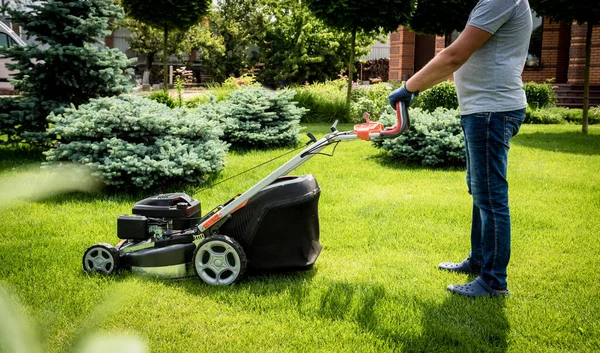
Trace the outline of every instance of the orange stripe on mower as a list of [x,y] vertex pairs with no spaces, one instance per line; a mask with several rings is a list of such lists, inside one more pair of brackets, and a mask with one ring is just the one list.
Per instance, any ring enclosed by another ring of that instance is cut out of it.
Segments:
[[241,204],[232,211],[231,212],[232,214],[245,206],[246,206],[246,205],[248,202],[248,200],[247,200]]
[[207,229],[213,225],[219,220],[223,217],[218,213],[217,213],[212,216],[206,221],[204,223],[202,226],[206,229]]

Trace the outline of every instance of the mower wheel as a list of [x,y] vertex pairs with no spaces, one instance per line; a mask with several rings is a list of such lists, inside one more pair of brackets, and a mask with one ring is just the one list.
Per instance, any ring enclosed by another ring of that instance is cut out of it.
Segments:
[[118,252],[112,245],[105,243],[99,243],[89,247],[84,253],[82,263],[83,261],[83,267],[86,272],[99,272],[103,274],[110,275],[117,269],[118,261]]
[[245,253],[242,247],[238,242],[231,238],[223,235],[216,235],[204,239],[197,247],[193,256],[194,270],[198,277],[204,282],[210,285],[221,286],[230,285],[242,276],[247,266],[247,261]]

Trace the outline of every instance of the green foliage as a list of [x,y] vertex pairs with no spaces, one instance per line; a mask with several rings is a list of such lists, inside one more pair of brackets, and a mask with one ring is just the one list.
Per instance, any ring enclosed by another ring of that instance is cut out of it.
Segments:
[[412,31],[420,34],[437,35],[442,36],[451,34],[454,30],[462,31],[466,24],[470,12],[476,4],[478,0],[453,0],[445,1],[423,0],[418,0],[416,9],[410,20],[409,27]]
[[380,119],[381,115],[387,112],[389,114],[393,114],[394,112],[389,103],[388,96],[390,93],[390,89],[386,83],[380,83],[378,84],[363,86],[352,91],[352,99],[350,107],[351,120],[354,122],[363,122],[363,113],[368,112],[371,120],[376,121]]
[[327,81],[323,83],[314,83],[309,85],[293,86],[296,93],[294,97],[294,101],[298,102],[298,106],[307,109],[308,113],[303,116],[303,122],[322,122],[331,123],[337,120],[340,122],[350,122],[350,111],[349,107],[346,103],[346,94],[344,90],[347,81],[341,79],[331,81]]
[[268,22],[263,13],[264,9],[263,0],[217,0],[213,2],[215,6],[214,10],[208,14],[211,30],[223,38],[224,56],[207,56],[203,61],[202,68],[217,82],[221,82],[231,75],[240,76],[245,69],[249,69],[258,62],[258,52],[251,48],[264,41],[265,26]]
[[[264,40],[259,44],[260,52],[260,61],[265,64],[265,71],[260,74],[260,81],[269,85],[282,86],[334,79],[347,65],[352,45],[351,36],[343,31],[332,29],[307,10],[305,3],[294,0],[277,1],[273,0],[266,0],[265,16],[274,20],[267,22]],[[357,55],[367,55],[366,49],[374,42],[377,34],[360,32],[357,37]]]
[[306,110],[296,106],[296,102],[292,102],[295,92],[290,90],[284,90],[271,92],[261,87],[245,86],[232,92],[228,98],[216,104],[218,112],[218,118],[224,131],[224,139],[235,147],[244,148],[265,148],[283,146],[294,146],[299,142],[298,135],[300,128],[299,123]]
[[589,2],[562,0],[530,0],[529,2],[531,7],[538,15],[551,18],[557,22],[564,21],[568,23],[575,21],[581,24],[587,22],[592,24],[596,24],[600,23],[600,9],[595,2]]
[[199,22],[210,7],[211,2],[206,0],[172,1],[152,0],[121,0],[121,3],[128,16],[158,29],[174,30],[172,29],[186,30]]
[[361,29],[365,31],[375,31],[381,29],[387,32],[395,31],[399,25],[407,23],[414,8],[415,1],[411,0],[387,0],[377,1],[376,7],[372,2],[359,0],[338,1],[332,0],[307,0],[306,2],[311,10],[316,16],[324,21],[331,26],[349,32],[355,29]]
[[163,48],[162,52],[163,74],[163,88],[167,90],[167,71],[168,41],[168,35],[169,31],[174,30],[187,31],[191,27],[200,22],[204,15],[210,7],[211,2],[207,0],[173,1],[151,0],[121,0],[121,4],[129,17],[144,23],[158,29],[163,29]]
[[94,99],[78,108],[69,108],[59,115],[52,114],[49,118],[55,125],[49,129],[51,133],[60,135],[64,142],[45,153],[48,163],[68,161],[91,166],[94,171],[94,175],[100,177],[106,185],[116,188],[128,188],[133,187],[145,189],[156,188],[174,183],[203,183],[208,176],[222,171],[227,145],[218,138],[223,134],[217,123],[215,110],[208,106],[203,109],[188,110],[184,108],[170,109],[164,105],[135,95],[131,96],[124,96]]
[[357,33],[363,32],[372,34],[377,33],[388,33],[397,29],[399,25],[407,23],[414,8],[414,0],[388,0],[378,1],[375,7],[372,2],[360,0],[334,1],[333,0],[307,0],[306,3],[316,17],[322,20],[331,27],[341,30],[351,35],[350,54],[348,58],[348,78],[346,100],[350,105],[352,86],[354,75],[355,53]]
[[[239,77],[229,77],[222,84],[216,83],[210,83],[206,86],[209,87],[210,95],[214,97],[215,101],[218,102],[225,100],[231,95],[231,93],[240,88],[249,86],[254,87],[263,87],[260,83],[256,82],[256,76],[244,74]],[[199,100],[207,103],[210,100],[206,97]]]
[[526,110],[524,121],[525,124],[557,124],[566,123],[562,115],[558,110],[551,108],[542,108],[536,109],[528,106]]
[[[464,167],[465,163],[464,140],[464,135],[461,128],[458,110],[451,110],[444,108],[439,108],[432,112],[427,112],[419,108],[410,108],[410,114],[411,126],[409,130],[397,138],[375,142],[376,146],[390,153],[392,158],[398,160],[430,167],[444,167],[451,166]],[[387,127],[393,125],[396,118],[394,115],[384,115],[381,120]]]
[[[0,140],[0,144],[7,143],[16,146],[23,138],[26,133],[30,139],[41,140],[47,138],[44,127],[36,129],[35,124],[39,121],[29,121],[24,124],[23,122],[27,121],[28,116],[23,116],[28,107],[27,101],[25,101],[22,97],[4,97],[0,98],[0,132],[6,135],[6,143],[3,139]],[[32,136],[35,130],[40,131],[43,129],[37,136]]]
[[[46,118],[51,112],[59,113],[62,108],[71,104],[77,106],[85,103],[91,98],[117,95],[131,89],[131,78],[134,72],[130,67],[134,61],[129,59],[117,49],[98,48],[98,38],[102,38],[109,33],[109,22],[122,17],[122,10],[110,0],[100,0],[78,1],[61,1],[35,2],[28,6],[28,10],[8,10],[13,22],[19,24],[30,36],[34,36],[43,46],[32,44],[25,47],[13,46],[9,48],[0,48],[0,57],[10,57],[15,63],[6,65],[10,69],[16,71],[13,82],[15,89],[23,95],[17,110],[13,104],[10,120],[15,124],[2,131],[3,134],[11,134],[14,140],[22,140],[34,145],[48,145],[53,137],[46,134],[47,123]],[[8,111],[2,107],[2,115]]]
[[555,106],[557,99],[556,94],[553,87],[550,83],[543,83],[543,84],[532,82],[528,82],[523,85],[523,89],[525,90],[528,105],[535,109],[536,108],[545,108]]
[[170,95],[168,91],[164,90],[159,90],[153,92],[147,96],[147,98],[168,106],[170,108],[174,108],[178,106],[178,105],[174,98]]
[[[552,107],[535,109],[531,107],[527,107],[524,123],[535,124],[562,124],[566,123],[577,124],[582,124],[583,118],[583,113],[582,109],[578,109],[563,107]],[[589,110],[589,124],[596,124],[600,123],[600,108],[596,107]]]
[[430,112],[434,111],[439,107],[450,109],[457,109],[459,105],[458,103],[458,99],[454,82],[448,81],[444,81],[420,93],[413,104],[413,107],[418,107]]
[[224,88],[234,90],[242,86],[250,86],[261,87],[262,85],[256,81],[256,77],[252,75],[244,74],[238,77],[229,77],[220,85]]

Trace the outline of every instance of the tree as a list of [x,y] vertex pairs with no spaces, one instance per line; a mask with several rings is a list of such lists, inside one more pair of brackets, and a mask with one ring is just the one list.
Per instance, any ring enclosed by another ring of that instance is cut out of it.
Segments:
[[[264,13],[269,20],[266,25],[264,39],[259,45],[261,62],[265,63],[265,70],[260,76],[261,82],[269,84],[297,84],[308,81],[323,81],[334,78],[343,70],[349,56],[351,44],[350,35],[339,30],[333,29],[312,14],[300,0],[289,0],[277,1],[265,1],[266,6]],[[375,36],[362,34],[357,35],[361,55],[366,54],[366,50],[361,49],[369,46],[373,43]]]
[[[224,55],[223,37],[213,32],[207,20],[194,25],[185,32],[177,30],[169,32],[167,43],[167,56],[176,55],[183,61],[183,53],[186,53],[191,58],[193,52],[197,51],[200,60],[202,58],[208,68],[212,67],[212,63],[215,62]],[[162,31],[134,19],[127,18],[119,25],[123,28],[127,28],[132,34],[128,40],[130,49],[138,53],[146,56],[146,61],[144,69],[143,80],[143,84],[149,84],[149,73],[152,68],[155,57],[164,50],[163,45],[163,33]]]
[[240,76],[243,70],[251,68],[258,60],[258,54],[254,47],[263,41],[265,33],[266,17],[264,13],[267,9],[261,0],[215,0],[215,10],[209,15],[210,25],[214,32],[223,37],[223,43],[225,47],[224,57],[219,57],[217,61],[211,62],[210,72],[217,81],[223,81],[230,75]]
[[586,57],[584,73],[584,88],[583,115],[582,132],[587,135],[588,131],[589,90],[592,35],[593,26],[600,24],[600,8],[597,3],[586,1],[554,0],[529,0],[530,4],[533,10],[538,14],[558,22],[562,21],[570,23],[575,22],[581,25],[587,23],[586,44]]
[[202,71],[212,74],[218,70],[217,68],[225,56],[226,49],[223,36],[213,30],[209,19],[205,19],[200,23],[195,25],[185,32],[181,46],[182,51],[188,54],[191,59],[193,52],[196,56],[196,60],[202,61]]
[[371,32],[382,30],[388,32],[396,30],[400,24],[407,24],[414,7],[414,0],[383,0],[379,1],[375,4],[369,1],[359,0],[336,1],[334,0],[305,0],[309,7],[316,16],[332,27],[351,33],[351,47],[350,58],[348,68],[348,81],[347,102],[349,105],[352,86],[354,66],[354,59],[356,44],[356,36],[358,31]]
[[478,0],[418,0],[416,9],[407,25],[412,31],[420,34],[444,36],[446,48],[450,43],[452,31],[462,31],[466,24],[470,12],[476,4]]
[[19,24],[30,36],[35,36],[38,43],[23,47],[15,46],[0,49],[0,56],[11,58],[15,63],[7,67],[16,72],[12,82],[21,96],[4,102],[0,110],[1,133],[9,135],[12,142],[26,141],[32,145],[48,145],[53,138],[45,132],[48,125],[46,118],[52,112],[59,113],[62,108],[71,104],[75,106],[86,103],[91,98],[117,95],[131,89],[132,65],[134,61],[130,60],[117,49],[107,49],[97,40],[109,34],[109,23],[123,16],[123,10],[110,0],[90,0],[84,1],[64,0],[54,1],[35,2],[22,10],[6,9],[15,24]]
[[194,25],[200,22],[203,17],[207,12],[211,5],[211,0],[190,0],[186,1],[166,0],[120,0],[128,16],[158,29],[163,29],[163,87],[167,90],[167,74],[168,32],[174,30],[187,30]]
[[[144,23],[131,18],[126,18],[119,26],[127,29],[132,33],[128,40],[130,49],[138,53],[146,56],[146,61],[143,76],[143,84],[149,84],[149,76],[156,56],[164,50],[163,44],[163,32]],[[177,53],[180,44],[183,38],[183,33],[179,31],[173,31],[169,34],[167,50],[167,55],[171,55]]]

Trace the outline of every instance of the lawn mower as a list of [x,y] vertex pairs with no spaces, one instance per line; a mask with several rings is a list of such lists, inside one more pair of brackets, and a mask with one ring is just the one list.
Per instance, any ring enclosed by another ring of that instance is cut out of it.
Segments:
[[355,125],[353,131],[340,132],[336,129],[337,121],[331,126],[331,132],[318,140],[310,133],[306,148],[248,190],[201,216],[201,203],[185,193],[172,193],[155,195],[135,203],[132,209],[132,215],[120,215],[117,220],[117,235],[120,240],[115,246],[105,243],[100,243],[90,246],[84,253],[82,260],[84,271],[111,274],[120,269],[128,269],[133,272],[165,278],[181,278],[195,276],[209,285],[229,285],[239,279],[248,268],[262,272],[285,270],[306,270],[313,266],[322,248],[319,239],[318,202],[321,190],[313,175],[287,176],[290,172],[331,144],[358,139],[367,140],[394,138],[408,129],[410,123],[405,103],[397,103],[397,124],[391,128],[386,128],[379,122],[371,122],[365,113],[366,123]]

